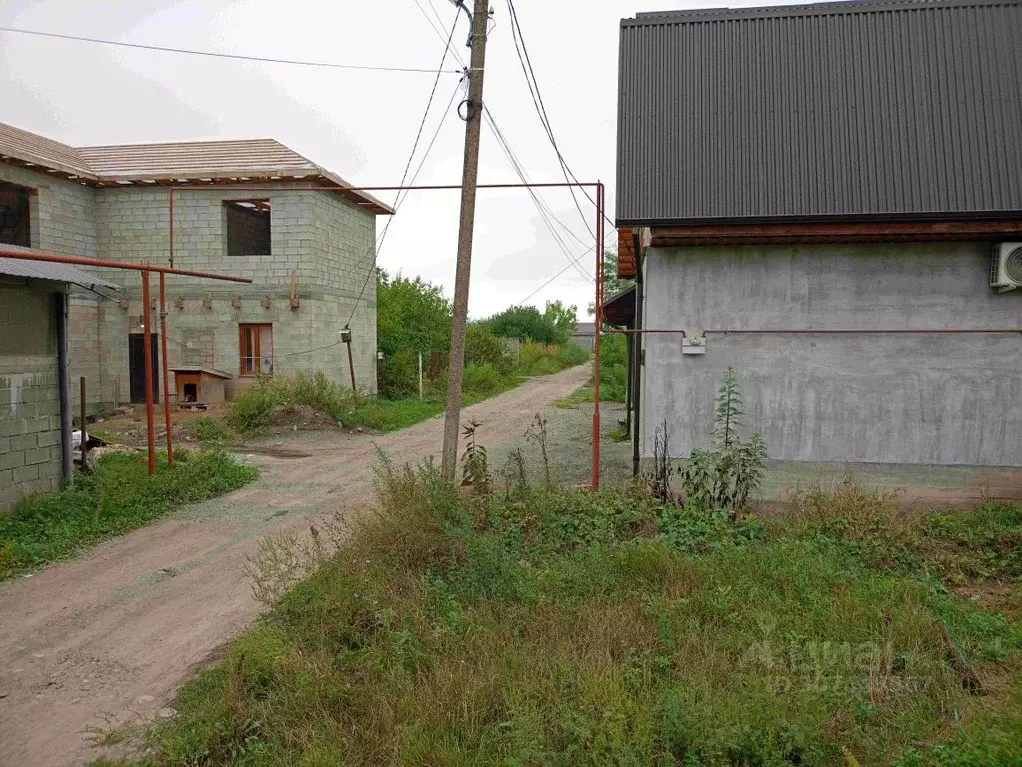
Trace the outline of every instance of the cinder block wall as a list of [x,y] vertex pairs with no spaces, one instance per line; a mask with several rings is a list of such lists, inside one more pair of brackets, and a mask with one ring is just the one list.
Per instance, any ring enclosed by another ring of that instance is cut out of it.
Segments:
[[[316,194],[312,199],[313,263],[310,280],[325,287],[324,298],[319,308],[324,337],[336,342],[339,330],[349,323],[352,331],[352,347],[357,387],[362,391],[373,394],[377,393],[377,328],[375,262],[376,216],[336,195]],[[328,363],[339,367],[348,374],[347,348],[341,345],[332,350],[333,354]],[[346,374],[341,381],[351,383]]]
[[[272,323],[276,375],[291,375],[300,370],[321,371],[342,384],[349,383],[347,350],[338,340],[373,260],[375,216],[330,193],[289,191],[284,186],[279,193],[232,191],[226,187],[175,192],[175,265],[181,268],[252,278],[251,285],[168,275],[168,354],[171,364],[204,364],[238,376],[240,369],[239,324]],[[98,234],[103,258],[166,263],[169,255],[169,192],[165,189],[120,188],[98,190]],[[121,399],[128,398],[128,333],[140,332],[143,313],[140,275],[113,271],[103,277],[124,285],[128,308],[105,307],[106,366],[121,384]],[[223,201],[256,197],[271,200],[271,255],[227,256]],[[376,391],[375,281],[371,280],[354,319],[357,384],[366,391]],[[296,277],[299,308],[290,309],[292,272]],[[158,280],[152,279],[153,301],[158,298]],[[153,313],[154,331],[158,331],[158,315]]]
[[[708,335],[706,356],[684,356],[678,335],[647,335],[642,390],[644,452],[651,455],[654,429],[667,420],[673,456],[686,456],[694,446],[707,444],[715,390],[727,365],[734,365],[742,381],[747,411],[746,424],[766,432],[770,458],[797,461],[844,461],[895,464],[1022,466],[1022,334],[752,335]],[[647,251],[644,326],[700,332],[709,329],[765,329],[1022,328],[1022,290],[999,295],[989,288],[989,245],[984,243],[678,248],[654,248]]]
[[[0,286],[0,301],[16,301],[26,320],[47,328],[39,349],[15,355],[0,353],[0,512],[7,510],[25,495],[58,490],[61,478],[61,429],[56,357],[56,339],[52,319],[54,312],[51,294],[26,289]],[[0,328],[0,349],[5,349],[5,340],[24,331],[6,322]],[[15,348],[12,343],[7,343],[6,348]]]
[[[96,221],[96,190],[84,185],[26,169],[0,164],[0,180],[37,190],[30,207],[32,249],[63,255],[94,258],[99,254]],[[100,341],[104,321],[105,301],[88,291],[76,289],[71,294],[69,318],[70,327],[69,362],[72,385],[72,403],[75,413],[79,412],[78,381],[80,376],[87,376],[89,390],[87,396],[91,414],[112,406],[112,387],[105,363],[104,346]],[[119,283],[116,274],[112,282]]]

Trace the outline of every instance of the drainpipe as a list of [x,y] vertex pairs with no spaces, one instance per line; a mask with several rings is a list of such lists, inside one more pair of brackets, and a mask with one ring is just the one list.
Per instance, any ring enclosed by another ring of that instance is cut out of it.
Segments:
[[69,392],[68,345],[69,336],[68,327],[68,290],[66,286],[64,291],[57,294],[58,299],[55,308],[57,324],[57,355],[58,383],[61,425],[61,463],[63,480],[68,484],[73,483],[72,413]]
[[632,393],[633,467],[633,478],[638,479],[640,471],[641,405],[641,370],[643,343],[643,339],[641,331],[643,323],[643,262],[638,228],[634,228],[633,233],[633,243],[636,265],[636,303],[634,327],[634,340],[632,347],[631,389]]

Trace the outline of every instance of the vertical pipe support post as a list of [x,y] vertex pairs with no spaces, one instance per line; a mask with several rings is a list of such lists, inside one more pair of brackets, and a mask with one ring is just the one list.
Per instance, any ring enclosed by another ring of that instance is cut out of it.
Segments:
[[172,424],[169,388],[169,379],[170,371],[168,365],[166,291],[165,274],[161,272],[159,276],[159,302],[161,359],[165,424],[166,432],[166,444],[168,467],[172,469],[174,465],[172,436]]
[[148,472],[151,477],[155,474],[155,446],[154,423],[154,409],[152,365],[153,361],[151,344],[152,340],[152,300],[150,288],[150,271],[141,271],[144,312],[144,338],[145,392],[147,427],[148,461]]

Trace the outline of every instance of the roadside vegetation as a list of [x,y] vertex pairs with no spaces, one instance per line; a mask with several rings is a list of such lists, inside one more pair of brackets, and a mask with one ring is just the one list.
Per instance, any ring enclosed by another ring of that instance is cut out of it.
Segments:
[[[445,408],[452,309],[441,288],[417,278],[392,277],[380,269],[377,288],[378,345],[384,356],[378,367],[379,396],[366,396],[328,379],[321,373],[298,373],[294,378],[260,377],[237,395],[225,419],[199,419],[195,427],[199,441],[208,444],[226,444],[240,435],[256,434],[270,427],[302,420],[295,416],[310,409],[326,417],[329,423],[352,429],[362,428],[385,432],[405,428],[442,413]],[[465,407],[517,387],[529,376],[549,375],[586,362],[590,354],[569,341],[575,326],[575,309],[553,301],[542,313],[534,307],[517,307],[483,321],[469,323],[467,330],[462,403]],[[419,399],[419,353],[423,361],[423,397]]]
[[53,561],[69,558],[106,539],[120,535],[152,522],[180,506],[233,491],[255,478],[257,469],[237,464],[224,451],[208,450],[200,452],[176,451],[174,471],[167,468],[165,455],[159,459],[155,477],[148,476],[146,456],[135,453],[118,453],[102,456],[92,474],[76,476],[74,486],[60,493],[23,499],[10,514],[0,517],[0,580]]
[[[626,399],[627,363],[627,342],[622,334],[602,333],[600,340],[600,366],[601,402],[625,403]],[[593,380],[592,379],[572,394],[555,402],[556,407],[569,408],[582,403],[594,402]]]
[[748,510],[763,464],[762,437],[744,428],[737,374],[728,370],[716,399],[710,448],[695,451],[681,469],[673,467],[666,431],[657,437],[658,462],[640,485],[584,494],[551,484],[544,421],[539,415],[527,438],[543,466],[533,483],[524,450],[513,450],[502,467],[490,467],[478,424],[466,425],[461,487],[443,482],[433,463],[397,469],[384,461],[378,473],[375,514],[321,522],[304,539],[292,534],[266,539],[247,565],[254,593],[269,608],[254,628],[231,644],[221,662],[185,685],[175,706],[180,714],[149,731],[145,765],[346,764],[577,764],[1002,766],[1022,763],[1022,507],[988,503],[970,512],[906,513],[887,495],[851,483],[798,489],[786,517],[757,519]]
[[[329,527],[301,548],[293,540],[266,544],[251,570],[270,609],[256,627],[233,643],[222,661],[185,686],[176,705],[181,714],[153,730],[154,764],[423,764],[950,765],[1016,765],[1022,757],[1022,628],[1017,620],[952,593],[955,583],[1018,592],[1019,508],[988,504],[971,513],[919,515],[917,535],[901,539],[902,516],[893,504],[853,486],[814,491],[790,523],[759,524],[756,520],[662,503],[643,487],[586,494],[512,480],[507,489],[486,493],[483,473],[468,494],[442,482],[434,465],[381,470],[376,514],[355,525],[339,552],[330,555]],[[282,546],[308,564],[309,578],[290,589],[274,589]],[[982,573],[965,563],[982,547]],[[877,553],[911,551],[877,563]],[[860,508],[870,508],[865,527],[856,522]]]

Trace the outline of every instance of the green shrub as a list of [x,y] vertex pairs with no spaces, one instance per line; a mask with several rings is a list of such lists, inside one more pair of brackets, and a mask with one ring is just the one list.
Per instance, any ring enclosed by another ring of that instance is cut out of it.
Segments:
[[498,373],[496,369],[490,364],[468,365],[464,371],[463,386],[463,392],[468,393],[490,396],[504,389],[506,379]]
[[[180,692],[178,717],[160,723],[152,737],[156,764],[514,764],[849,765],[1016,765],[1022,758],[1017,697],[1022,630],[918,575],[903,577],[866,568],[837,541],[809,533],[766,540],[754,525],[661,504],[635,489],[581,493],[530,487],[522,478],[502,495],[463,495],[429,463],[417,468],[381,469],[376,510],[353,528],[340,552],[277,602],[250,632],[233,643],[218,666],[202,672]],[[945,626],[953,626],[958,646],[994,684],[977,696],[965,688],[949,657]]]
[[248,386],[235,393],[234,398],[226,418],[231,427],[240,432],[252,432],[269,425],[272,412],[280,397],[280,379],[258,376]]
[[577,306],[565,307],[560,301],[548,302],[543,313],[533,306],[513,306],[502,312],[489,318],[485,322],[496,335],[507,338],[514,338],[524,341],[528,340],[539,343],[560,345],[567,344],[577,325],[576,316]]
[[445,298],[441,287],[424,281],[420,278],[410,279],[398,275],[392,278],[384,270],[378,270],[377,301],[377,346],[384,354],[384,360],[378,367],[378,389],[381,396],[392,399],[399,399],[417,395],[418,379],[418,354],[423,354],[424,364],[435,350],[445,354],[449,349],[452,318],[451,303]]
[[753,430],[743,439],[744,426],[740,419],[744,414],[744,405],[737,373],[729,366],[718,389],[710,430],[714,442],[711,450],[695,447],[682,467],[674,467],[670,448],[670,436],[666,419],[654,430],[652,466],[645,478],[651,493],[665,502],[676,501],[671,476],[680,475],[685,507],[703,512],[725,511],[735,516],[745,511],[751,495],[757,491],[762,480],[767,457],[767,446],[762,433]]
[[483,323],[470,323],[466,330],[465,361],[467,366],[489,364],[502,375],[510,374],[514,368],[514,357],[508,348],[506,340],[495,335],[489,326]]
[[233,434],[231,430],[224,420],[216,418],[204,417],[195,420],[192,425],[198,439],[202,443],[207,443],[215,445],[222,445],[232,440]]
[[[417,354],[408,349],[400,349],[385,355],[384,359],[378,364],[378,387],[379,395],[387,399],[397,400],[415,395],[418,389],[418,359]],[[428,355],[424,355],[423,365],[427,365]]]
[[307,373],[299,371],[294,378],[258,376],[248,386],[237,393],[227,418],[229,425],[240,432],[254,432],[271,424],[275,409],[285,406],[306,406],[335,417],[340,413],[349,410],[356,397],[350,389],[332,381],[323,372]]
[[559,358],[562,369],[578,366],[589,360],[591,355],[589,351],[582,347],[574,343],[568,342],[560,347]]
[[586,350],[574,344],[569,344],[562,346],[525,341],[521,346],[518,357],[518,370],[522,375],[533,376],[549,375],[574,366],[584,363],[590,356]]
[[602,402],[626,402],[626,383],[628,367],[627,352],[627,340],[623,334],[603,333],[600,339],[600,396]]

